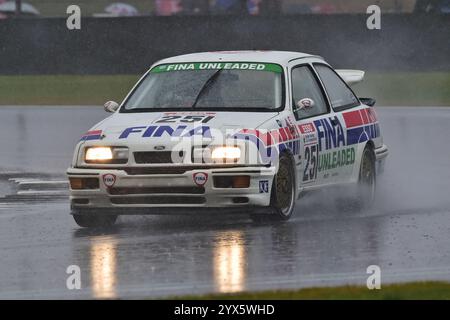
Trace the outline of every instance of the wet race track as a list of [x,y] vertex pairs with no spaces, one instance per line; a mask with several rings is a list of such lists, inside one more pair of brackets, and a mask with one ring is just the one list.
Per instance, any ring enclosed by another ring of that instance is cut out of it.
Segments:
[[[246,217],[205,217],[171,216],[119,217],[119,223],[113,229],[100,231],[79,229],[70,216],[65,171],[72,157],[72,150],[79,137],[93,124],[107,115],[100,108],[74,107],[1,107],[0,116],[0,298],[129,298],[156,297],[213,292],[233,292],[274,288],[293,288],[345,284],[366,285],[368,265],[380,265],[383,283],[416,280],[450,280],[450,150],[447,145],[450,134],[450,108],[378,108],[384,139],[390,150],[384,174],[378,181],[377,205],[371,211],[360,213],[343,212],[337,209],[333,195],[323,192],[303,198],[297,206],[295,217],[287,223],[276,225],[254,223]],[[79,265],[81,272],[82,289],[69,291],[66,286],[66,269],[71,265]]]

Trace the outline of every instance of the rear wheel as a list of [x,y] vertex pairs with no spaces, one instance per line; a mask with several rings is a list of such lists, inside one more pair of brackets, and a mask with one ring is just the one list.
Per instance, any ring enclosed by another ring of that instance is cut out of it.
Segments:
[[266,214],[257,214],[250,216],[253,220],[258,222],[267,221],[286,221],[292,216],[295,205],[295,172],[291,158],[286,154],[280,155],[278,171],[274,178],[272,186],[270,208],[269,206],[270,213]]
[[86,228],[109,227],[114,225],[117,219],[117,215],[105,215],[85,214],[75,213],[74,212],[73,217],[76,223],[81,227]]
[[371,207],[375,199],[376,182],[375,155],[373,149],[370,145],[367,145],[364,150],[362,155],[359,175],[357,195],[357,201],[358,209],[366,209]]

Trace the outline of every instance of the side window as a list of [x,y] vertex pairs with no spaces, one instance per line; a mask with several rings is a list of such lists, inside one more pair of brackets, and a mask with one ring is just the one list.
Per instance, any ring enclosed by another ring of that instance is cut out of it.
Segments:
[[331,106],[335,109],[340,109],[349,108],[355,106],[359,104],[358,100],[356,97],[343,81],[332,69],[327,66],[319,64],[316,64],[315,67],[324,85],[330,100]]
[[[316,79],[308,66],[300,66],[302,67],[297,67],[292,70],[292,85],[293,105],[293,109],[297,120],[299,119],[306,118],[325,113],[328,111],[327,105],[323,94]],[[301,99],[312,99],[313,103],[310,107],[300,107],[298,103]]]

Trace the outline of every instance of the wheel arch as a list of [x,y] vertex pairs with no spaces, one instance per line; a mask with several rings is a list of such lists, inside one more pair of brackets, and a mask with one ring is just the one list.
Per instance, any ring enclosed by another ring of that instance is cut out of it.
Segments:
[[360,170],[362,157],[367,146],[371,148],[374,158],[375,156],[375,144],[372,140],[368,139],[365,143],[360,143],[355,147],[356,155],[355,162],[352,174],[350,180],[352,182],[357,182],[359,178],[359,174]]
[[[364,144],[364,148],[362,148],[361,153],[361,155],[358,168],[358,173],[359,171],[362,163],[362,159],[364,152],[364,151],[367,147],[370,148],[372,155],[373,160],[375,166],[376,161],[375,150],[375,144],[372,139],[371,141],[370,139]],[[376,169],[376,166],[375,167]]]
[[367,146],[371,148],[373,152],[375,149],[375,142],[374,144],[373,140],[368,140],[364,147],[368,147]]

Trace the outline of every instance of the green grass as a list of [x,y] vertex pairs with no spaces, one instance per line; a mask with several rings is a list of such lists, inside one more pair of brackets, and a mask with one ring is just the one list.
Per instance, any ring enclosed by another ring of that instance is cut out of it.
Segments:
[[380,290],[370,290],[365,287],[353,286],[314,288],[295,290],[282,290],[272,291],[250,292],[231,294],[217,294],[175,297],[175,299],[208,300],[225,300],[229,299],[248,300],[275,300],[279,299],[286,300],[378,300],[450,300],[450,283],[442,282],[413,282],[415,283],[397,284],[384,285]]
[[0,105],[102,105],[108,100],[121,101],[139,78],[137,75],[92,76],[70,75],[47,75],[43,76],[0,76]]
[[362,83],[355,85],[353,89],[361,97],[376,97],[378,105],[390,105],[431,106],[450,106],[450,73],[436,73],[375,73],[367,72],[365,79]]
[[[101,105],[108,100],[120,102],[138,79],[140,75],[89,75],[85,76],[77,75],[43,75],[41,76],[0,76],[0,105]],[[450,106],[450,73],[375,73],[367,72],[365,81],[353,87],[359,97],[373,97],[377,99],[377,105],[446,106]]]

